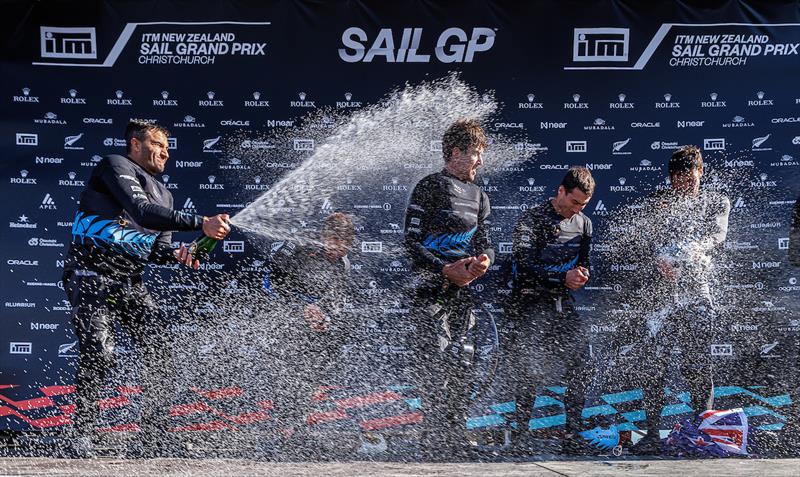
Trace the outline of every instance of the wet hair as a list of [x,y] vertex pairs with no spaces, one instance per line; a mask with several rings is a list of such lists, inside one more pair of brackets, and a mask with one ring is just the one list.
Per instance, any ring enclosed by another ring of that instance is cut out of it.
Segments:
[[703,168],[703,161],[701,151],[697,146],[691,145],[685,145],[675,151],[672,155],[668,163],[668,172],[670,176],[680,173],[689,172]]
[[451,159],[453,149],[457,147],[464,153],[470,146],[477,147],[486,147],[488,144],[488,139],[483,129],[478,121],[474,119],[460,119],[453,123],[444,133],[442,139],[442,149],[445,162]]
[[144,141],[146,134],[148,131],[152,133],[157,132],[163,133],[168,138],[170,135],[169,131],[164,127],[155,123],[138,120],[131,120],[126,127],[124,136],[126,144],[126,152],[130,153],[131,149],[131,141],[134,137],[140,141]]
[[321,231],[322,238],[336,238],[352,244],[355,238],[355,229],[353,220],[351,216],[347,214],[339,212],[331,214],[325,218]]
[[573,166],[566,173],[560,185],[564,187],[566,193],[568,194],[577,187],[584,193],[587,195],[592,195],[595,189],[595,182],[590,170],[588,168],[580,166]]

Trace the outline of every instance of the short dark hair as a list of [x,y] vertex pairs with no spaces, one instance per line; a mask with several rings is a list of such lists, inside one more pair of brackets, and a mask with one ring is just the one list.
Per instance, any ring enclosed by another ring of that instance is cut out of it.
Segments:
[[595,189],[595,182],[590,170],[588,168],[581,166],[573,166],[566,173],[560,185],[564,187],[566,193],[568,194],[577,187],[584,193],[587,195],[592,195]]
[[442,140],[442,148],[444,160],[447,162],[451,159],[453,149],[457,147],[464,153],[470,146],[485,148],[488,144],[488,139],[483,129],[478,121],[474,119],[460,119],[450,125],[443,135]]
[[668,172],[670,176],[677,173],[689,172],[695,170],[703,168],[703,161],[701,151],[699,147],[692,145],[685,145],[675,151],[672,155],[668,163]]
[[126,151],[129,153],[131,149],[131,139],[134,138],[138,139],[139,141],[143,141],[147,132],[162,132],[168,138],[170,135],[169,131],[164,127],[155,123],[138,120],[131,120],[126,127],[125,133]]
[[328,237],[337,238],[352,244],[355,238],[355,229],[353,220],[351,216],[347,214],[339,212],[335,212],[326,217],[321,230],[321,234],[323,238]]

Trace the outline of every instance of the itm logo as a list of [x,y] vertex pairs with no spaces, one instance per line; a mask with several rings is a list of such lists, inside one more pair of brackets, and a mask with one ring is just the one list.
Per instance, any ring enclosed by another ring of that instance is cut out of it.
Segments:
[[587,152],[587,141],[566,141],[566,152],[571,152],[580,153]]
[[10,342],[10,347],[9,354],[32,354],[32,342]]
[[789,248],[789,237],[780,237],[782,238],[778,238],[778,249],[781,250],[788,250]]
[[16,145],[21,146],[38,146],[38,134],[32,133],[16,133]]
[[574,28],[573,62],[623,62],[628,61],[629,41],[629,29],[625,28]]
[[724,138],[713,138],[709,139],[704,139],[704,149],[709,151],[725,150],[726,146],[726,142]]
[[499,242],[498,245],[498,253],[503,254],[511,254],[513,249],[513,243],[511,242]]
[[226,240],[223,244],[223,251],[229,253],[243,253],[245,248],[244,245],[244,241],[234,241]]
[[293,147],[295,151],[314,151],[314,139],[293,139]]
[[96,29],[93,27],[57,27],[40,26],[41,58],[74,59],[97,59],[96,36]]
[[56,210],[57,208],[54,201],[52,197],[49,193],[46,193],[39,207],[39,209],[46,210]]
[[713,356],[733,356],[733,344],[712,344],[710,348],[711,354]]

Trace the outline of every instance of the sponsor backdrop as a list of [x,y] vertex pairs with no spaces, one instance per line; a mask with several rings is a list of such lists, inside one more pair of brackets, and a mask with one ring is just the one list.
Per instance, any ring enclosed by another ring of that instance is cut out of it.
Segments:
[[[375,103],[396,88],[458,72],[462,81],[500,101],[500,113],[485,125],[490,132],[519,136],[517,150],[526,160],[496,180],[489,176],[478,179],[493,203],[492,234],[500,260],[481,289],[501,328],[506,287],[502,268],[510,252],[510,235],[520,211],[550,195],[569,164],[591,167],[599,187],[586,211],[595,223],[595,256],[614,247],[604,237],[623,226],[613,210],[666,184],[666,161],[672,149],[687,143],[701,145],[709,162],[708,181],[731,196],[731,229],[720,266],[725,271],[717,287],[730,338],[714,346],[715,355],[730,358],[719,372],[718,396],[729,396],[763,426],[779,428],[797,381],[789,372],[796,367],[797,305],[800,272],[787,262],[790,215],[798,190],[800,163],[800,20],[797,2],[719,2],[715,9],[698,9],[665,0],[631,7],[620,2],[415,2],[277,2],[258,6],[223,2],[135,4],[130,2],[17,2],[4,4],[0,131],[2,222],[0,380],[3,390],[0,427],[16,429],[64,424],[69,401],[54,398],[70,393],[77,347],[60,278],[78,196],[100,156],[123,151],[122,131],[130,117],[155,120],[171,129],[169,166],[162,177],[180,209],[207,214],[237,212],[314,150],[315,142],[302,138],[266,146],[255,139],[266,133],[292,130],[304,115],[325,109],[342,113]],[[376,305],[347,348],[383,355],[389,367],[401,367],[405,349],[390,335],[398,330],[396,317],[409,313],[392,287],[409,267],[397,248],[404,211],[412,185],[394,183],[373,192],[345,183],[336,209],[361,216],[360,235],[373,237],[357,246],[353,268],[367,267],[373,277],[359,286]],[[591,283],[579,296],[588,345],[600,369],[610,370],[608,344],[628,317],[638,313],[623,302],[634,263],[605,263],[597,258]],[[168,293],[158,292],[167,313],[180,309],[221,273],[261,275],[265,259],[251,238],[233,233],[200,275],[168,269],[150,270],[168,280]],[[288,161],[261,164],[268,172],[248,175],[250,164],[225,152],[233,137],[239,148],[285,147]],[[622,402],[638,400],[634,390],[598,385],[595,414],[616,414]],[[475,409],[473,426],[503,423],[505,395],[497,390]],[[419,157],[400,158],[397,167],[439,168],[438,152],[420,152]],[[540,428],[559,423],[557,400],[543,399]],[[223,283],[230,294],[242,293],[244,278]],[[198,300],[196,314],[221,319]],[[223,383],[202,383],[201,387],[237,386],[234,377]],[[189,334],[199,327],[183,323],[178,329]],[[364,201],[381,205],[364,215]],[[191,235],[177,233],[174,240],[191,241]]]

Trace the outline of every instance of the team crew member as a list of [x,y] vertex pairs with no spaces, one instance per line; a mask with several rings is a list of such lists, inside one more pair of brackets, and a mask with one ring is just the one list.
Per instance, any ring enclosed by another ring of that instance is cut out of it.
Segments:
[[303,457],[304,452],[311,453],[315,451],[306,429],[306,421],[314,393],[332,377],[349,329],[348,323],[343,322],[343,308],[352,295],[351,265],[348,255],[355,237],[354,225],[351,216],[341,213],[333,213],[326,218],[321,230],[319,244],[300,246],[288,241],[270,256],[269,268],[263,280],[263,289],[271,298],[279,300],[277,309],[283,322],[279,324],[282,345],[279,353],[271,357],[273,364],[278,363],[281,372],[273,386],[276,401],[275,416],[283,434],[282,451],[294,452],[294,457]]
[[[638,228],[643,245],[636,254],[642,263],[643,274],[637,286],[641,291],[640,307],[648,312],[646,335],[653,335],[655,348],[641,380],[645,393],[646,426],[647,434],[635,448],[640,454],[660,453],[659,427],[661,411],[665,403],[665,390],[670,359],[678,358],[682,376],[689,388],[692,408],[696,415],[710,408],[713,394],[713,373],[711,357],[711,347],[719,333],[710,284],[714,255],[727,237],[730,200],[717,192],[701,190],[700,186],[704,168],[701,150],[694,146],[685,146],[674,152],[668,163],[671,188],[655,193],[645,201],[643,212],[645,220]],[[673,348],[681,348],[681,353],[677,355],[670,353]]]
[[229,234],[228,215],[205,217],[173,210],[173,195],[153,176],[164,171],[169,156],[166,130],[155,124],[133,121],[126,127],[127,156],[108,155],[97,164],[81,196],[72,231],[72,240],[65,266],[63,279],[72,310],[72,321],[79,343],[79,361],[76,379],[76,404],[73,449],[78,455],[92,455],[91,437],[99,411],[97,400],[107,377],[114,364],[115,324],[119,323],[127,329],[141,354],[141,379],[145,397],[141,422],[141,443],[150,446],[163,442],[167,423],[167,409],[156,409],[156,403],[167,403],[171,397],[164,386],[172,379],[168,377],[171,366],[164,319],[141,279],[147,262],[166,264],[177,261],[198,269],[200,263],[189,255],[185,247],[171,250],[171,231],[201,230],[210,238],[221,239]]
[[465,420],[469,402],[469,376],[467,372],[470,350],[464,339],[468,330],[475,325],[475,317],[470,310],[481,303],[467,286],[484,275],[494,260],[494,252],[490,245],[487,222],[490,211],[489,198],[474,182],[478,168],[483,164],[482,153],[488,142],[483,130],[476,120],[459,120],[452,124],[443,135],[444,169],[420,180],[414,188],[405,216],[405,246],[410,258],[415,284],[413,299],[418,331],[413,344],[417,353],[420,386],[425,412],[425,429],[424,446],[437,458],[463,457],[466,451]]
[[563,363],[566,367],[564,403],[566,410],[566,429],[565,452],[574,453],[582,448],[577,443],[585,397],[586,381],[581,374],[585,356],[583,350],[579,317],[573,305],[572,292],[581,289],[589,279],[590,262],[589,257],[592,228],[591,220],[581,212],[590,200],[595,188],[595,182],[589,170],[583,167],[572,167],[563,178],[556,196],[522,213],[514,230],[512,250],[513,289],[510,309],[513,328],[510,338],[508,357],[509,371],[515,385],[516,413],[516,428],[514,432],[514,447],[517,452],[526,453],[523,438],[527,432],[537,388],[551,372]]

